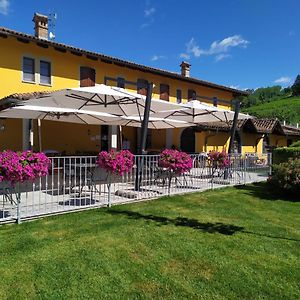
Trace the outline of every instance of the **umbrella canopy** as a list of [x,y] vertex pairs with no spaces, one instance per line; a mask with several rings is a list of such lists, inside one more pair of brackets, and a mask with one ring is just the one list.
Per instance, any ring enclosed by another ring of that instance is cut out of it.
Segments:
[[[196,125],[197,124],[192,124],[184,121],[169,119],[166,120],[162,118],[150,117],[149,116],[148,127],[150,129],[164,129],[177,128],[181,128],[188,127]],[[124,123],[120,125],[126,126],[139,127],[141,127],[142,121],[143,119],[138,116],[133,116],[129,117],[122,117],[122,119]]]
[[[142,95],[129,92],[124,89],[101,84],[91,87],[84,87],[60,90],[52,92],[33,94],[32,98],[24,101],[18,102],[21,105],[27,105],[51,107],[72,109],[79,110],[85,110],[97,112],[101,112],[112,114],[118,116],[132,116],[136,115],[141,116],[144,114],[145,102],[146,97]],[[180,105],[161,100],[152,99],[150,112],[153,113],[164,111],[180,109]]]
[[[10,118],[31,119],[35,119],[55,121],[83,124],[98,125],[104,124],[109,125],[119,125],[137,127],[141,127],[141,125],[143,118],[138,116],[120,117],[110,114],[92,111],[68,109],[64,108],[25,105],[23,106],[16,106],[0,111],[0,118]],[[148,125],[148,128],[155,129],[161,129],[185,127],[193,126],[194,125],[183,121],[174,120],[170,119],[166,120],[161,118],[150,117]]]
[[[196,124],[203,122],[217,122],[215,121],[227,122],[232,121],[234,117],[234,112],[230,110],[223,109],[205,104],[197,100],[193,100],[185,104],[180,104],[180,110],[172,111],[165,111],[158,113],[152,114],[153,117],[163,118],[167,121],[169,119],[178,120]],[[237,119],[245,119],[252,118],[248,115],[240,113]]]
[[[0,118],[10,118],[31,119],[35,119],[56,121],[74,123],[95,125],[113,123],[117,123],[120,118],[116,116],[104,113],[100,113],[92,112],[81,110],[68,109],[64,108],[36,106],[28,105],[18,106],[13,107],[0,111]],[[123,119],[122,122],[126,122]]]

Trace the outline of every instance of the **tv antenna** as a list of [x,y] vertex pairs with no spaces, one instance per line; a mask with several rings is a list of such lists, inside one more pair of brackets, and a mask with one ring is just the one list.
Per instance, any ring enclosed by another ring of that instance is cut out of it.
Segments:
[[56,36],[56,27],[57,13],[50,13],[48,14],[49,22],[49,26],[48,24],[49,30],[49,39],[51,40],[55,40]]

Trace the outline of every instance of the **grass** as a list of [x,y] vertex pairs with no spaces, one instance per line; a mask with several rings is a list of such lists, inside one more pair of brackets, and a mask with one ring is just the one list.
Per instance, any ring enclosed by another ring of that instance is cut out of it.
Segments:
[[243,111],[255,116],[262,118],[277,118],[282,121],[286,121],[291,124],[300,123],[300,97],[286,97],[288,98],[283,98],[257,105],[251,107],[243,110]]
[[299,199],[285,199],[273,194],[264,183],[237,188],[230,188],[161,199],[149,202],[119,206],[108,209],[94,210],[47,218],[19,225],[6,225],[0,227],[0,249],[1,253],[0,268],[0,299],[298,299],[300,292],[299,284],[300,278],[300,204]]

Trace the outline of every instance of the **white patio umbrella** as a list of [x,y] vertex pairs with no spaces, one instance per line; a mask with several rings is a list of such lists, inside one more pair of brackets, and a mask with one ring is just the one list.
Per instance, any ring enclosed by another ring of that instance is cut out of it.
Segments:
[[[26,100],[17,102],[21,105],[27,105],[51,107],[84,110],[109,113],[118,116],[131,116],[136,115],[143,116],[145,105],[145,96],[138,94],[129,92],[124,89],[101,84],[91,87],[85,87],[65,89],[52,92],[32,94],[33,96]],[[180,105],[161,100],[152,99],[150,112],[153,113],[164,111],[180,109]]]
[[73,123],[84,124],[97,125],[102,124],[117,123],[119,119],[119,121],[125,123],[125,119],[121,121],[119,117],[105,113],[100,113],[88,111],[63,108],[40,106],[24,105],[22,106],[16,106],[0,111],[0,118],[9,118],[30,119],[34,119],[55,121]]
[[[193,100],[185,104],[180,104],[180,110],[168,111],[162,111],[158,113],[151,114],[152,117],[164,118],[167,122],[168,119],[183,121],[196,124],[203,122],[215,122],[219,121],[228,123],[228,122],[233,120],[234,116],[234,111],[228,110],[205,104],[197,100]],[[238,119],[247,119],[252,117],[245,114],[239,113]]]
[[[192,124],[184,121],[169,119],[165,120],[167,119],[153,117],[149,117],[148,126],[149,129],[163,129],[178,128],[182,128],[187,127],[194,126],[197,124]],[[142,121],[144,119],[138,116],[131,116],[129,117],[122,117],[122,124],[118,124],[118,125],[135,127],[141,127]]]

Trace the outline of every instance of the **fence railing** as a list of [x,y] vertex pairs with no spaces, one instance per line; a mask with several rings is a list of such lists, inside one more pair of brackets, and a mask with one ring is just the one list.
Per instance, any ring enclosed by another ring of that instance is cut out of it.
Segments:
[[[231,155],[230,160],[230,165],[224,169],[212,166],[207,159],[207,153],[191,154],[193,161],[193,168],[187,173],[170,177],[170,173],[159,166],[159,155],[153,155],[135,156],[135,164],[133,169],[127,174],[123,176],[113,176],[109,177],[105,170],[99,168],[96,164],[96,156],[85,156],[51,157],[52,164],[48,175],[33,182],[25,182],[14,187],[8,186],[3,183],[0,184],[0,223],[18,221],[46,215],[56,214],[117,204],[155,198],[167,195],[173,195],[233,185],[237,185],[266,180],[270,171],[271,161],[271,154],[265,154]],[[136,168],[138,164],[142,165],[140,174],[136,177]],[[140,184],[135,184],[138,179]]]

